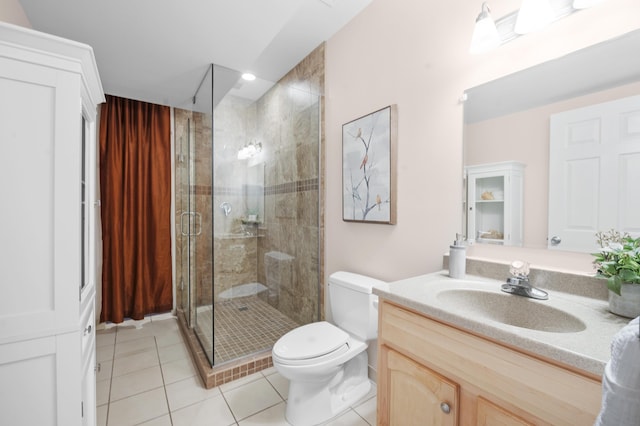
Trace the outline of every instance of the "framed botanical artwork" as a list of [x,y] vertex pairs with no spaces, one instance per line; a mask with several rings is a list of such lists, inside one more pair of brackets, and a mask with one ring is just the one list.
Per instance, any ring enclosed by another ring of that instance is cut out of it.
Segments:
[[396,224],[396,179],[397,105],[391,105],[344,124],[342,129],[343,155],[343,221],[389,224]]

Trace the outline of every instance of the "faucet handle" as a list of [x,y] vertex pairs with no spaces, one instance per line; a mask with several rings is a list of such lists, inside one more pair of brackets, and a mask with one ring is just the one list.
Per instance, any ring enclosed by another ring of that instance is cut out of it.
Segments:
[[509,270],[512,275],[516,277],[528,277],[529,273],[529,263],[524,261],[519,260],[515,260],[511,263],[510,268],[510,270]]

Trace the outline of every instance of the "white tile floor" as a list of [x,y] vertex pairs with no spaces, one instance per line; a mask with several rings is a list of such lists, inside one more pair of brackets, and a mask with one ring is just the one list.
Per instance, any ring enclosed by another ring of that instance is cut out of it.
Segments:
[[[131,321],[97,332],[97,360],[101,367],[97,377],[97,400],[98,426],[154,425],[194,426],[205,425],[225,426],[266,425],[288,425],[284,417],[285,407],[288,391],[288,381],[271,368],[209,390],[204,388],[192,363],[175,318],[167,316],[159,316],[139,321]],[[345,413],[326,424],[334,426],[359,426],[376,425],[376,399],[374,390],[368,397]]]

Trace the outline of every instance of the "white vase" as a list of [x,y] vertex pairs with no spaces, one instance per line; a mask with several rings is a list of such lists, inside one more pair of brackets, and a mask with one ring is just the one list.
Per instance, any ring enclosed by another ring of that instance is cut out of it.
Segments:
[[623,283],[621,289],[621,294],[620,296],[609,290],[609,310],[614,314],[629,318],[634,318],[640,316],[640,284],[635,284]]

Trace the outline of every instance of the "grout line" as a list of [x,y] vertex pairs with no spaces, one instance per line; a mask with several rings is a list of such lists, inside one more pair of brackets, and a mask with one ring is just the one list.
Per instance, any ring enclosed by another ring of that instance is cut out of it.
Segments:
[[170,423],[173,424],[172,411],[170,403],[168,399],[167,386],[164,375],[164,371],[162,367],[162,362],[160,358],[159,352],[159,348],[156,336],[154,330],[153,334],[156,350],[156,356],[158,357],[158,361],[160,369],[165,397]]
[[109,418],[111,402],[111,393],[113,377],[114,372],[115,368],[115,357],[117,341],[117,337],[118,329],[116,325],[114,335],[114,342],[112,355],[111,362],[111,372],[109,378],[109,387],[107,399],[107,409],[105,421],[105,426],[109,426]]
[[[278,390],[270,381],[268,378],[268,376],[263,373],[265,372],[261,372],[265,380],[267,381],[282,400],[282,402],[285,402],[286,404],[286,400],[284,397]],[[271,375],[275,375],[277,373],[275,373]]]
[[231,408],[223,391],[221,390],[223,389],[219,389],[220,391],[220,393],[228,408],[230,413],[231,413],[236,425],[237,425],[239,420],[237,419],[236,415]]
[[371,424],[352,406],[353,407],[350,407],[353,412],[357,415],[367,424],[371,426]]

